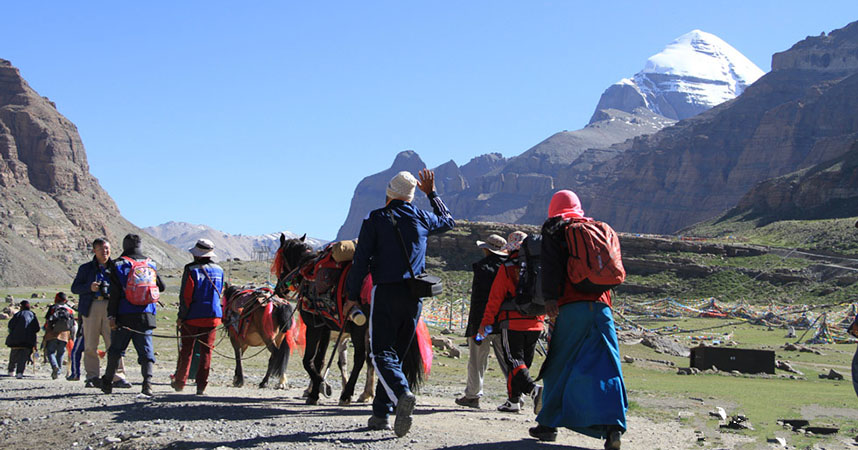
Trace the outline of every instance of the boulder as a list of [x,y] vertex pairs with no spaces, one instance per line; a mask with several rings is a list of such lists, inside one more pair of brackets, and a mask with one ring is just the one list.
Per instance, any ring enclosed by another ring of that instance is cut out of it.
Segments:
[[690,349],[687,347],[679,343],[676,339],[657,335],[647,335],[642,340],[642,344],[653,349],[657,352],[680,357],[690,357]]

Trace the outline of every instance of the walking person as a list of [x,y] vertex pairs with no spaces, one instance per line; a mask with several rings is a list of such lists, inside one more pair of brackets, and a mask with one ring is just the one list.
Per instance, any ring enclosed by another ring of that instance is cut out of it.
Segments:
[[[412,274],[424,273],[427,236],[452,229],[456,224],[446,206],[435,191],[434,173],[426,168],[419,172],[420,182],[410,172],[400,172],[390,180],[386,190],[386,207],[370,212],[362,224],[352,266],[347,279],[348,297],[359,300],[362,283],[368,272],[372,273],[373,287],[369,325],[370,347],[370,358],[379,378],[368,427],[375,430],[389,429],[388,415],[395,410],[394,433],[401,438],[410,430],[416,399],[402,370],[402,360],[413,339],[422,307],[422,299],[412,294],[407,281]],[[424,211],[411,205],[416,187],[426,194],[433,208],[433,212]]]
[[[96,238],[92,244],[93,259],[79,267],[71,287],[71,291],[79,296],[78,312],[82,318],[84,341],[83,357],[86,387],[96,388],[100,387],[100,360],[98,352],[99,342],[103,340],[105,350],[111,345],[111,331],[108,319],[108,296],[113,263],[110,259],[111,251],[111,244],[104,238]],[[130,388],[131,384],[125,379],[124,365],[121,358],[112,382],[114,387]]]
[[[140,236],[135,234],[127,234],[123,240],[123,253],[114,262],[114,269],[111,274],[108,310],[108,318],[111,330],[111,344],[107,352],[108,360],[101,386],[102,391],[108,395],[113,391],[110,383],[128,346],[132,341],[137,353],[143,380],[141,394],[148,396],[153,396],[151,383],[155,360],[152,338],[152,331],[156,326],[156,307],[154,302],[142,304],[131,303],[141,285],[134,285],[138,280],[152,282],[157,286],[157,292],[163,292],[165,287],[160,277],[154,273],[157,266],[142,254]],[[126,291],[131,287],[135,288],[133,292]]]
[[83,323],[80,317],[77,318],[77,331],[75,334],[73,341],[73,346],[70,352],[69,357],[70,374],[65,378],[70,381],[80,381],[80,369],[82,357],[84,352],[85,342],[83,332]]
[[544,328],[544,315],[530,316],[522,314],[512,306],[518,289],[524,256],[519,251],[523,241],[527,238],[527,234],[521,231],[511,233],[504,248],[509,254],[509,258],[499,269],[492,285],[489,297],[481,323],[479,333],[484,336],[486,327],[492,325],[499,329],[503,351],[502,356],[508,369],[507,378],[508,400],[496,408],[502,412],[519,412],[523,403],[522,395],[526,394],[532,396],[535,414],[539,412],[542,388],[535,383],[529,373],[538,340]]
[[196,343],[200,356],[195,378],[197,395],[204,395],[211,364],[211,351],[215,343],[216,331],[222,320],[222,298],[224,279],[224,269],[211,261],[215,256],[214,245],[210,240],[200,239],[189,251],[194,257],[193,261],[185,266],[182,277],[177,325],[181,334],[180,350],[177,362],[176,376],[170,385],[177,391],[182,391],[187,381]]
[[37,335],[39,331],[39,324],[35,314],[31,311],[29,302],[23,299],[19,305],[20,310],[8,321],[8,334],[4,344],[11,349],[8,370],[9,376],[15,375],[18,379],[22,379],[26,365],[30,360],[31,355],[37,344]]
[[74,311],[67,304],[67,295],[63,292],[59,292],[55,295],[54,304],[49,307],[45,317],[46,321],[45,326],[45,352],[52,369],[51,376],[52,379],[57,379],[62,369],[67,344],[72,335],[76,332],[76,322],[74,316]]
[[580,260],[571,259],[566,237],[567,229],[572,223],[594,222],[585,216],[577,195],[571,191],[562,190],[554,194],[550,202],[547,219],[542,228],[542,259],[543,293],[546,303],[546,313],[555,321],[547,358],[539,375],[544,378],[543,406],[536,419],[538,426],[529,429],[530,435],[544,441],[556,440],[558,427],[564,427],[595,438],[605,438],[605,449],[620,449],[622,433],[626,430],[626,413],[628,402],[620,362],[617,337],[611,311],[611,290],[589,294],[573,286],[570,277],[570,270],[580,270]]
[[465,334],[469,350],[466,388],[463,396],[454,400],[457,405],[480,409],[480,399],[483,394],[484,377],[488,364],[488,358],[490,349],[494,350],[495,356],[506,379],[508,370],[503,358],[503,354],[499,330],[495,330],[481,341],[475,339],[488,302],[492,284],[499,269],[508,255],[504,247],[507,243],[506,239],[496,234],[490,234],[484,242],[479,240],[475,243],[484,252],[484,257],[472,265],[474,274],[472,284],[468,321]]

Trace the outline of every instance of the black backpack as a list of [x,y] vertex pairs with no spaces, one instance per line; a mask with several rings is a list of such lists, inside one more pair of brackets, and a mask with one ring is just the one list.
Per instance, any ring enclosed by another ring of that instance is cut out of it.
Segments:
[[48,317],[47,322],[53,332],[59,332],[70,331],[74,328],[75,322],[74,318],[68,307],[62,306],[55,306]]
[[520,264],[519,279],[515,296],[505,301],[501,306],[501,310],[514,310],[525,316],[537,316],[545,314],[545,300],[542,293],[541,248],[542,237],[538,234],[531,234],[522,242],[518,256]]

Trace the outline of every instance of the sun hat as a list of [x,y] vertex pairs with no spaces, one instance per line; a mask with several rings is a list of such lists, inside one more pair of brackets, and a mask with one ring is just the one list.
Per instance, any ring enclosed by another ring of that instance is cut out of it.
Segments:
[[507,252],[511,252],[519,250],[522,242],[524,241],[527,236],[527,234],[521,231],[514,231],[508,236],[507,243],[504,248]]
[[497,255],[506,257],[507,253],[504,249],[504,247],[507,243],[506,239],[496,234],[492,234],[487,237],[485,241],[477,240],[476,243],[477,247],[487,250]]
[[417,180],[409,171],[401,171],[391,179],[386,189],[386,195],[392,199],[399,199],[412,202],[417,184]]
[[214,252],[214,246],[213,242],[207,239],[199,239],[194,246],[188,250],[194,257],[207,257],[211,258],[217,256]]

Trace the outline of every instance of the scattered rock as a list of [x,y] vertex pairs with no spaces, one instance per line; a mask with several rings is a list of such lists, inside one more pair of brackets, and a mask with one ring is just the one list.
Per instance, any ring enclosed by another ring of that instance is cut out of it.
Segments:
[[803,373],[792,367],[789,361],[783,360],[776,360],[776,368],[782,370],[792,373],[800,375],[803,375]]
[[754,430],[752,425],[746,416],[742,415],[738,415],[731,417],[729,422],[725,425],[721,425],[720,428],[734,429],[739,430]]
[[623,357],[623,362],[630,364],[635,362],[635,358],[627,355]]
[[447,356],[448,356],[452,358],[458,358],[461,356],[461,352],[458,348],[454,347],[451,347],[447,352]]
[[677,373],[679,375],[694,375],[700,373],[700,370],[696,368],[692,367],[681,367],[683,368],[678,368]]
[[722,421],[726,421],[728,416],[727,415],[726,411],[721,407],[716,407],[715,411],[708,412],[710,416],[719,418]]
[[109,436],[104,438],[104,442],[108,444],[114,444],[122,442],[122,441],[120,438],[112,436]]
[[818,375],[820,379],[842,380],[844,379],[844,376],[838,372],[837,372],[831,368],[828,374],[820,374]]
[[673,338],[654,335],[649,335],[642,338],[642,343],[643,345],[651,348],[657,352],[682,357],[690,357],[690,349],[683,345]]
[[774,437],[776,438],[771,438],[767,439],[768,444],[769,443],[773,443],[778,444],[782,447],[786,447],[787,445],[786,441],[784,438],[780,437]]
[[442,336],[443,335],[449,335],[454,333],[453,331],[447,328],[446,328],[441,331]]
[[453,342],[450,338],[444,337],[432,337],[432,342],[433,346],[438,348],[442,350],[448,350],[456,347]]

